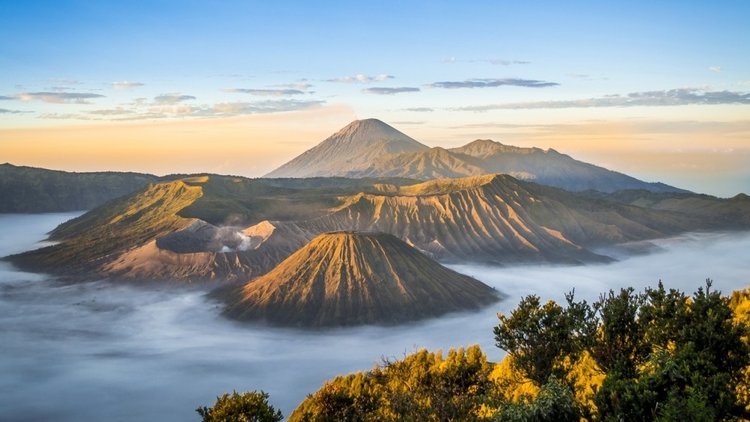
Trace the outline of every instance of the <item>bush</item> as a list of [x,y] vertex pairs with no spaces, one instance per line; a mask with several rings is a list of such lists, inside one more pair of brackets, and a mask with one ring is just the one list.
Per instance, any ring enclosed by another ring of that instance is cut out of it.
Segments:
[[283,418],[282,413],[268,403],[269,395],[262,391],[253,391],[240,394],[233,390],[232,395],[226,394],[219,397],[213,407],[209,408],[204,406],[196,409],[204,422],[280,422]]

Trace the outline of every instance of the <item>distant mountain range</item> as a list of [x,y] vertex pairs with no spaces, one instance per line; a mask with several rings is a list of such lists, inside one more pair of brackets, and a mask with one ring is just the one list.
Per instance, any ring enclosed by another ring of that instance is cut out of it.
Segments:
[[0,213],[33,213],[74,211],[91,209],[113,199],[133,192],[150,183],[157,181],[158,177],[147,174],[127,172],[67,172],[20,166],[5,163],[0,165]]
[[476,140],[462,147],[447,149],[438,147],[429,148],[378,119],[366,119],[353,122],[309,150],[265,176],[270,178],[289,177],[295,178],[340,176],[345,177],[396,177],[422,179],[455,178],[498,173],[507,174],[519,179],[575,191],[595,190],[605,192],[611,192],[628,189],[641,189],[656,192],[683,192],[687,191],[661,183],[644,182],[630,176],[577,160],[551,149],[525,148],[505,145],[489,140]]
[[317,236],[269,272],[257,279],[239,286],[218,290],[214,295],[226,303],[225,314],[235,319],[260,321],[272,324],[303,327],[317,327],[366,324],[392,324],[441,315],[448,312],[472,310],[499,300],[498,293],[486,285],[472,278],[443,267],[393,235],[382,233],[335,232],[322,234]]
[[151,184],[128,196],[116,199],[56,228],[49,238],[61,243],[8,258],[23,268],[73,275],[77,278],[109,276],[134,280],[217,281],[246,281],[264,274],[322,232],[341,231],[390,233],[432,258],[444,262],[474,262],[494,264],[525,262],[555,262],[576,263],[608,261],[597,248],[626,242],[659,238],[688,231],[750,228],[750,198],[742,194],[728,200],[688,193],[657,193],[646,191],[625,191],[612,194],[591,191],[578,193],[518,180],[508,175],[487,175],[416,183],[412,180],[327,178],[305,179],[251,179],[224,176],[202,175]]

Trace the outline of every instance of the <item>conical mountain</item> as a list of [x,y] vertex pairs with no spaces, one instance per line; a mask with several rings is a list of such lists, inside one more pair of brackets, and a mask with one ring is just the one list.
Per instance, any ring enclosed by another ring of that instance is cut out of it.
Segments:
[[354,172],[361,171],[368,168],[376,159],[392,155],[429,149],[429,148],[387,124],[377,119],[365,119],[354,121],[322,142],[265,176],[272,178],[290,177],[347,176]]
[[231,317],[244,320],[258,320],[277,325],[317,327],[369,324],[391,324],[440,315],[448,312],[475,309],[499,300],[498,293],[488,286],[472,278],[443,267],[393,235],[381,233],[334,232],[319,235],[267,274],[242,286],[221,291],[216,294],[227,303],[225,314]]

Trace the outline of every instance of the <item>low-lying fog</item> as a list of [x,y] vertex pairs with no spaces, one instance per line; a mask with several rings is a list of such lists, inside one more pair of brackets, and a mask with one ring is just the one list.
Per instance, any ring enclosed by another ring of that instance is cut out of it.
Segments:
[[[640,288],[662,279],[668,287],[676,287],[693,292],[708,277],[715,279],[715,287],[727,292],[750,284],[750,233],[738,234],[694,234],[657,242],[660,249],[649,255],[626,258],[615,264],[571,267],[545,266],[494,268],[461,265],[452,267],[481,280],[510,295],[506,301],[474,314],[463,314],[396,328],[371,327],[320,332],[312,332],[244,326],[222,319],[215,304],[206,301],[201,290],[172,287],[138,288],[101,282],[62,286],[45,276],[16,271],[6,263],[0,263],[0,407],[7,420],[45,420],[68,421],[95,420],[152,420],[173,421],[200,420],[194,408],[212,403],[224,391],[262,389],[271,394],[271,402],[288,416],[293,408],[327,379],[339,374],[370,368],[383,357],[398,358],[419,348],[438,349],[480,343],[493,361],[503,356],[494,346],[492,328],[496,321],[495,312],[511,310],[523,295],[533,293],[561,301],[565,292],[575,287],[578,297],[594,300],[606,289],[629,285]],[[0,256],[34,247],[47,231],[76,214],[49,214],[45,215],[0,215]]]

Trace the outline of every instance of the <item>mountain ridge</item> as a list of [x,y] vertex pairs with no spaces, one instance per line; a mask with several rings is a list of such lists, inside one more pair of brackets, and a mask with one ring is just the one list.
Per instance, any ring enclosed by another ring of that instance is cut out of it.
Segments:
[[31,213],[54,212],[81,211],[90,209],[121,196],[129,194],[160,179],[156,176],[144,173],[128,172],[72,172],[14,165],[9,163],[0,164],[0,213]]

